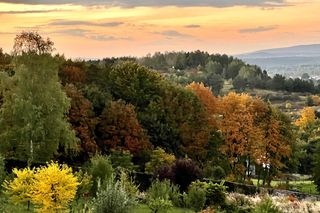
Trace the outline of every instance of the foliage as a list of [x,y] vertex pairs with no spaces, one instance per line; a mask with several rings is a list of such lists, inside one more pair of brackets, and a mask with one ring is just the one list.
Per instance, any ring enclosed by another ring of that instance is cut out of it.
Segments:
[[87,198],[90,194],[91,190],[93,186],[92,176],[82,170],[79,170],[81,171],[75,173],[75,175],[77,178],[79,182],[79,185],[77,190],[76,199],[78,200],[82,198]]
[[98,147],[95,140],[94,135],[94,130],[97,122],[94,114],[92,105],[81,93],[73,84],[69,84],[65,86],[65,91],[67,95],[71,101],[71,107],[68,114],[68,119],[71,125],[77,136],[80,140],[79,149],[81,157],[82,156],[86,159],[93,155],[98,151]]
[[128,195],[130,197],[133,199],[135,199],[137,196],[139,192],[139,188],[138,187],[135,183],[133,179],[134,178],[129,177],[128,172],[127,174],[124,170],[120,171],[120,184],[122,188]]
[[166,200],[162,198],[157,198],[155,199],[149,200],[148,203],[149,208],[151,209],[153,213],[167,213],[169,209],[173,206],[171,201],[170,200]]
[[181,204],[181,196],[179,192],[179,188],[175,185],[174,185],[167,180],[162,181],[156,180],[157,181],[153,182],[147,191],[147,201],[159,199],[170,200],[174,206],[178,206],[178,208]]
[[96,155],[90,159],[90,162],[88,170],[89,174],[92,176],[93,184],[92,190],[92,194],[95,195],[98,190],[99,184],[102,185],[105,183],[110,179],[111,179],[114,173],[114,169],[113,168],[110,160],[109,157],[104,156],[100,155]]
[[133,171],[137,169],[137,166],[133,164],[132,159],[133,155],[128,151],[122,150],[124,151],[118,150],[120,151],[116,150],[112,152],[110,156],[110,159],[112,163],[113,168],[118,169],[116,170],[121,170],[123,169],[129,171]]
[[258,203],[255,207],[253,211],[253,213],[281,213],[281,210],[273,203],[272,199],[271,199],[267,197],[265,198]]
[[72,173],[72,169],[66,165],[58,165],[57,163],[51,162],[46,165],[46,166],[38,168],[35,173],[32,193],[32,202],[40,207],[40,211],[53,212],[60,211],[66,209],[68,205],[75,197],[77,189],[79,183],[76,177]]
[[176,160],[174,155],[166,153],[163,149],[158,147],[159,148],[154,149],[151,154],[151,158],[149,162],[146,163],[145,169],[148,173],[152,174],[163,166],[168,166],[172,165],[175,161]]
[[170,167],[165,166],[159,169],[155,174],[160,180],[167,179],[171,180],[174,184],[178,185],[180,190],[182,191],[186,191],[188,187],[192,182],[201,178],[202,176],[202,172],[195,162],[190,159],[177,159],[174,164]]
[[4,92],[3,103],[0,114],[0,138],[1,142],[0,146],[0,150],[5,158],[18,159],[22,161],[37,162],[44,162],[53,158],[53,156],[58,154],[58,148],[64,147],[65,151],[76,148],[76,137],[65,117],[70,105],[69,99],[62,90],[58,79],[57,72],[58,63],[51,56],[47,55],[24,54],[16,59],[16,72],[14,76],[7,79],[11,85],[9,89]]
[[1,186],[6,176],[5,165],[5,160],[0,154],[0,189],[1,187]]
[[212,205],[216,205],[221,206],[225,205],[226,201],[226,187],[222,184],[224,184],[223,182],[219,184],[215,183],[209,182],[207,186],[206,187],[206,192],[207,204]]
[[212,178],[216,180],[220,180],[226,177],[226,174],[223,168],[219,166],[213,166],[213,168],[210,164],[210,166],[206,166],[204,169],[204,173],[205,177],[210,178]]
[[201,211],[204,207],[206,202],[206,190],[203,188],[195,187],[191,184],[189,187],[188,191],[187,193],[183,193],[183,200],[185,207],[186,207],[193,210],[197,212]]
[[54,49],[53,47],[54,43],[49,38],[45,39],[40,36],[37,32],[31,32],[33,31],[27,32],[25,31],[21,33],[17,35],[16,35],[13,48],[14,54],[33,53],[40,54],[51,53]]
[[6,191],[6,194],[9,195],[11,201],[16,204],[21,203],[28,204],[29,207],[31,201],[32,201],[33,196],[33,192],[34,186],[33,186],[35,178],[35,171],[29,168],[27,168],[19,170],[15,168],[12,172],[15,176],[14,180],[4,182],[3,186]]
[[131,209],[131,208],[135,203],[135,202],[126,192],[118,181],[114,181],[113,179],[109,179],[99,190],[97,194],[97,197],[93,199],[92,203],[93,211],[95,213],[106,213],[104,212],[113,213],[129,213]]
[[100,117],[99,123],[97,125],[97,135],[99,139],[98,144],[100,148],[104,153],[108,153],[112,149],[123,149],[128,150],[132,153],[136,153],[142,150],[149,149],[151,148],[148,137],[144,129],[142,128],[137,119],[137,116],[133,106],[122,101],[111,102],[110,107],[108,105]]
[[301,115],[299,119],[295,121],[295,125],[299,127],[300,129],[305,130],[308,128],[312,127],[315,123],[316,118],[315,113],[312,107],[306,107],[301,110]]

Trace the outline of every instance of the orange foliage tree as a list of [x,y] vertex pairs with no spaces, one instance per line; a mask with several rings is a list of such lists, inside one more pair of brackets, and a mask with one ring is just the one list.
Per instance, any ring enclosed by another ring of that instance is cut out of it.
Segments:
[[65,85],[65,90],[67,95],[71,100],[71,107],[68,115],[68,119],[71,124],[74,131],[75,131],[76,135],[81,141],[80,146],[80,152],[88,157],[93,154],[94,154],[98,151],[98,147],[95,140],[94,130],[96,125],[97,121],[94,114],[92,105],[90,101],[86,99],[76,87],[71,84]]
[[99,139],[99,145],[102,151],[106,153],[110,152],[111,149],[121,149],[128,150],[133,153],[136,153],[142,150],[149,149],[151,148],[148,137],[145,131],[138,122],[136,113],[133,105],[127,104],[123,101],[112,101],[108,107],[107,105],[101,116],[99,121],[97,125],[97,135]]

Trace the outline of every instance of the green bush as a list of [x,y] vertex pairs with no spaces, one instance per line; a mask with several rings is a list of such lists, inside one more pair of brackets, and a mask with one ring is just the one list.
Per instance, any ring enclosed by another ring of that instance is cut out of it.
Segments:
[[207,165],[204,169],[204,176],[208,178],[212,178],[216,180],[220,180],[226,177],[226,174],[223,168],[219,166],[216,166],[212,167],[211,165]]
[[282,211],[272,202],[271,198],[267,197],[265,197],[265,198],[261,200],[261,202],[256,205],[253,211],[253,213],[282,213]]
[[205,189],[202,189],[194,187],[190,187],[188,191],[188,193],[184,193],[183,195],[183,199],[184,205],[185,207],[193,210],[197,212],[202,210],[204,208],[206,200],[206,193]]
[[206,192],[207,204],[210,205],[224,206],[226,203],[226,188],[223,184],[223,182],[220,184],[209,182],[207,188],[206,187]]
[[169,200],[164,199],[160,198],[156,198],[158,199],[152,199],[148,201],[148,206],[151,210],[154,213],[165,213],[169,211],[172,207],[173,206],[171,201]]
[[172,204],[175,206],[180,207],[181,205],[181,195],[179,192],[179,188],[175,185],[171,184],[168,180],[161,181],[157,180],[154,182],[153,182],[149,189],[147,191],[147,200],[155,200],[159,198],[161,199],[168,200],[172,201]]
[[89,173],[92,177],[93,183],[92,189],[92,193],[94,196],[97,192],[99,187],[99,185],[103,185],[106,182],[113,176],[114,172],[110,159],[108,157],[99,155],[97,155],[92,158],[91,157],[89,168]]
[[97,193],[97,197],[93,199],[92,204],[92,208],[94,213],[129,213],[131,209],[131,207],[135,204],[135,200],[132,199],[121,186],[120,182],[116,181],[116,182],[112,179],[110,180],[109,180],[101,187]]
[[124,169],[128,171],[135,171],[137,168],[138,167],[134,165],[132,161],[133,155],[128,151],[113,151],[111,155],[110,154],[110,159],[112,163],[113,168],[117,169],[118,170],[122,170]]
[[120,171],[120,182],[121,186],[127,193],[131,198],[136,198],[139,192],[139,190],[138,186],[134,183],[133,179],[129,177],[129,176],[124,170]]

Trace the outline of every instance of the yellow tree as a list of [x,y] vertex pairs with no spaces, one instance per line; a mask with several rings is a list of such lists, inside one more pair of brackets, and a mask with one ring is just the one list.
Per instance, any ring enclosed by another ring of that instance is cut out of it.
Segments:
[[220,99],[220,105],[221,105],[219,114],[221,118],[219,122],[219,128],[223,136],[225,143],[221,146],[221,150],[226,154],[229,160],[233,174],[237,176],[244,176],[248,162],[250,162],[252,157],[256,154],[257,144],[261,144],[262,138],[261,130],[255,123],[255,107],[253,98],[246,94],[237,94],[232,92]]
[[312,127],[315,123],[316,119],[315,117],[315,113],[312,107],[306,107],[302,109],[300,114],[301,114],[300,118],[295,121],[295,125],[299,127],[302,130],[306,130],[308,128]]
[[46,213],[63,211],[67,209],[68,205],[75,197],[79,183],[76,176],[73,175],[71,168],[66,165],[60,165],[56,163],[52,162],[47,164],[47,166],[38,168],[34,176],[34,180],[32,198],[32,202],[40,207],[40,212],[46,212]]
[[16,204],[21,203],[26,203],[28,204],[28,208],[29,210],[30,202],[32,199],[33,186],[34,178],[34,170],[27,168],[18,170],[17,168],[13,169],[13,173],[16,177],[11,181],[5,181],[3,185],[6,191],[6,192],[9,196],[11,201]]

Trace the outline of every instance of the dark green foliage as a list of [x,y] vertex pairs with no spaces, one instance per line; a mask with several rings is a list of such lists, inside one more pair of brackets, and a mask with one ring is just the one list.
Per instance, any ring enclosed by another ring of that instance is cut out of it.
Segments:
[[313,179],[315,184],[316,184],[318,192],[320,192],[320,144],[318,144],[316,148],[316,150],[313,155],[313,162],[314,166],[313,171]]
[[112,177],[114,173],[114,169],[113,168],[110,160],[108,157],[99,155],[97,155],[90,159],[90,162],[88,166],[88,171],[89,173],[92,177],[93,184],[92,189],[92,193],[94,196],[97,192],[99,188],[99,185],[102,186],[108,181],[113,178]]
[[213,166],[207,165],[204,169],[204,173],[205,177],[210,178],[212,178],[216,180],[220,180],[224,178],[225,178],[226,174],[223,168],[219,166]]
[[66,151],[75,147],[76,137],[65,117],[70,107],[70,102],[62,89],[58,79],[58,64],[56,60],[49,55],[24,54],[16,58],[15,62],[16,68],[16,72],[14,76],[6,79],[8,85],[10,85],[9,89],[3,92],[3,103],[0,115],[0,141],[1,139],[0,150],[5,158],[18,159],[23,161],[36,162],[44,162],[53,158],[57,153],[59,147],[64,147]]
[[207,202],[208,205],[213,205],[224,206],[226,202],[226,188],[223,184],[223,183],[220,184],[209,182],[206,188],[206,192]]
[[190,186],[188,192],[183,194],[183,201],[186,208],[189,208],[197,212],[201,211],[204,207],[206,202],[206,189],[194,187]]
[[127,171],[133,171],[138,167],[133,164],[132,159],[133,155],[130,152],[126,151],[121,151],[115,150],[117,151],[113,151],[110,156],[110,159],[112,163],[113,168],[118,169],[124,169]]

